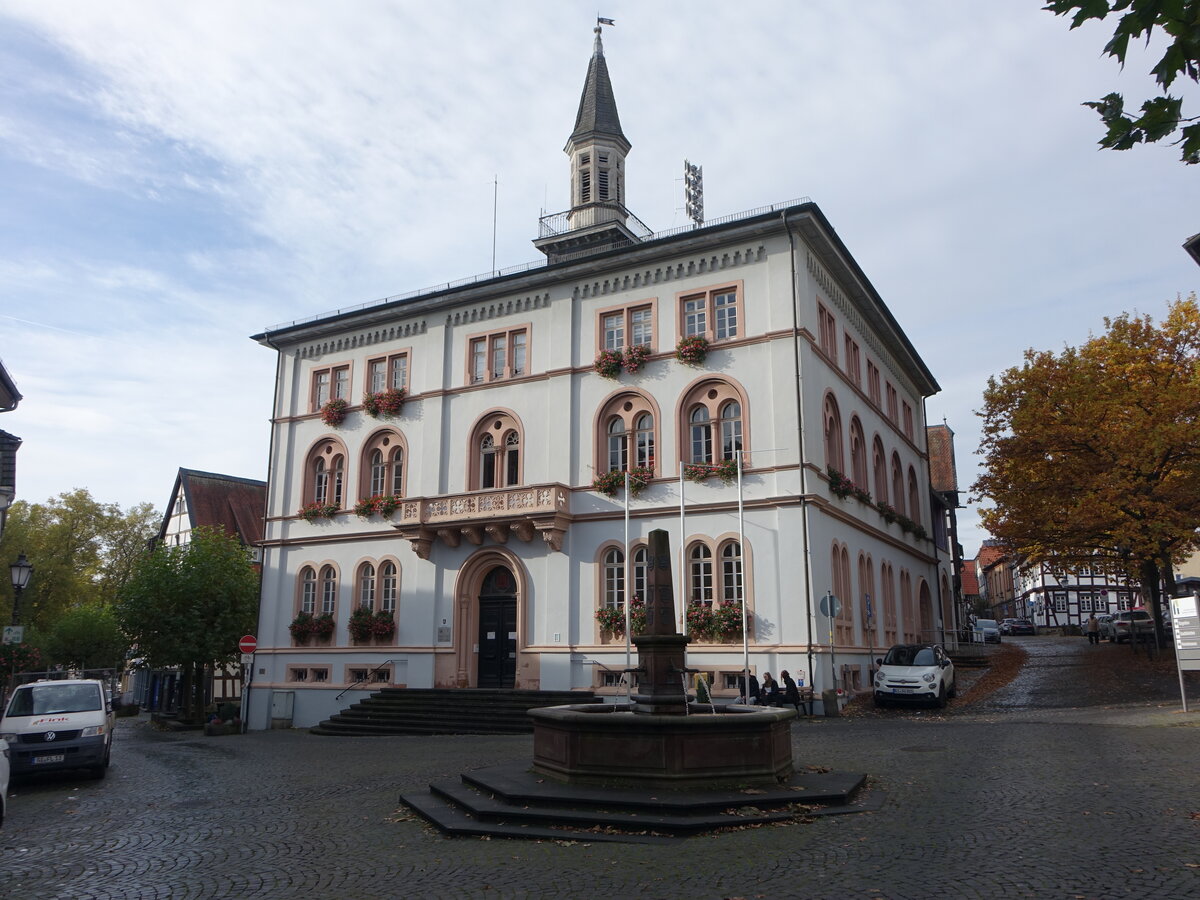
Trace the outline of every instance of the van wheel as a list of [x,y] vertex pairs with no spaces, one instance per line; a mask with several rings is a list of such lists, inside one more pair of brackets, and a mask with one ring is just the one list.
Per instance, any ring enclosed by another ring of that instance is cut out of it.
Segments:
[[947,692],[944,683],[940,686],[937,699],[935,701],[935,706],[940,709],[945,707],[947,704]]
[[96,765],[92,768],[91,773],[92,777],[97,780],[104,779],[107,771],[107,767],[105,763]]

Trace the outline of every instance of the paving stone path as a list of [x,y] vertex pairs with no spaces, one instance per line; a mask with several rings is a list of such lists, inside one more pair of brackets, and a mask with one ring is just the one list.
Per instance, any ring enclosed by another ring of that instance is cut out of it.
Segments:
[[[880,811],[690,839],[667,846],[445,839],[397,807],[397,793],[475,767],[530,758],[529,736],[327,738],[292,730],[213,738],[155,731],[145,718],[120,720],[110,773],[104,781],[58,778],[13,785],[0,842],[0,896],[16,898],[374,898],[421,897],[1200,898],[1200,712],[1179,713],[1178,697],[1113,696],[1111,686],[1087,705],[1068,688],[1050,691],[1046,683],[1097,664],[1098,656],[1080,658],[1086,640],[1029,638],[1030,662],[1014,683],[973,707],[945,716],[903,713],[880,718],[807,719],[793,727],[796,762],[871,773],[870,791],[884,795]],[[1200,689],[1192,687],[1193,710],[1200,706]]]

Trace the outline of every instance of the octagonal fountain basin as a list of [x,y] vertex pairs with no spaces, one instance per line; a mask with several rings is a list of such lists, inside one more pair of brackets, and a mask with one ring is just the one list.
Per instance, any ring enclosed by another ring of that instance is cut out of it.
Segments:
[[714,707],[691,703],[688,715],[649,714],[633,712],[630,704],[571,705],[533,709],[528,712],[534,722],[534,771],[562,782],[696,789],[756,784],[775,784],[793,775],[790,720],[796,716],[796,710],[736,705]]

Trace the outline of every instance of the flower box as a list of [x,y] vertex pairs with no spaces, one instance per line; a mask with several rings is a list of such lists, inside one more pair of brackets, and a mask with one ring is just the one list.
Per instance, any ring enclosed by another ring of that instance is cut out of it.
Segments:
[[302,507],[296,514],[310,523],[318,519],[332,519],[338,512],[338,507],[336,504],[313,502]]
[[631,374],[636,373],[647,361],[651,354],[651,349],[648,345],[640,344],[626,348],[623,355],[623,366],[626,371]]
[[594,371],[605,378],[617,379],[624,364],[622,352],[615,350],[602,350],[594,360]]
[[[592,489],[607,496],[612,497],[624,486],[626,473],[616,469],[596,475],[593,481]],[[653,477],[653,470],[647,466],[636,466],[628,470],[630,492],[632,497],[637,497],[645,488]]]
[[395,495],[388,494],[386,495],[374,495],[370,497],[361,499],[357,502],[354,508],[355,515],[362,519],[367,519],[376,514],[384,518],[390,517],[400,505],[401,499]]
[[375,392],[370,392],[364,395],[362,405],[365,412],[374,418],[395,416],[399,414],[403,406],[406,396],[406,390],[402,388],[392,388],[383,391]]
[[328,401],[321,407],[320,412],[322,422],[329,427],[338,427],[343,423],[346,416],[349,404],[345,399],[339,398],[335,398]]
[[698,463],[684,465],[684,477],[695,483],[702,483],[713,477],[719,478],[726,486],[736,480],[738,469],[737,459],[724,459],[714,464]]
[[685,365],[699,366],[705,361],[709,345],[706,338],[698,336],[682,337],[677,344],[676,351],[676,358]]

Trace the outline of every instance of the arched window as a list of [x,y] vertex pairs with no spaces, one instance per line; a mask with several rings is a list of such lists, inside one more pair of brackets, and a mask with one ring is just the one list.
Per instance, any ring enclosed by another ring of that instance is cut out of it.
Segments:
[[635,599],[645,599],[647,567],[647,548],[644,544],[634,548],[632,570],[634,583],[633,587]]
[[611,397],[603,406],[597,420],[597,427],[602,429],[604,443],[597,451],[595,467],[596,472],[623,471],[637,466],[647,468],[656,473],[656,414],[651,400],[640,393],[628,392]]
[[850,432],[851,477],[855,485],[865,491],[869,491],[870,487],[868,477],[867,450],[860,420],[856,416],[851,419]]
[[741,605],[743,593],[742,560],[740,545],[735,541],[729,541],[720,548],[721,574],[721,594],[720,598],[723,603]]
[[405,496],[405,446],[403,436],[396,431],[386,430],[375,433],[364,445],[361,469],[360,496],[366,497],[384,495]]
[[900,576],[901,612],[903,632],[906,641],[913,642],[919,640],[919,629],[915,612],[911,576],[907,570],[901,569]]
[[742,449],[742,436],[741,405],[736,401],[728,401],[720,407],[721,458],[727,460],[735,459],[735,453]]
[[624,471],[629,468],[629,456],[628,435],[625,428],[625,422],[620,416],[614,416],[610,421],[608,427],[608,471]]
[[892,459],[892,491],[894,507],[899,514],[905,515],[905,489],[903,471],[898,453],[893,452]]
[[337,439],[327,438],[315,445],[309,453],[306,464],[306,482],[304,486],[304,502],[335,506],[339,509],[343,508],[345,500],[345,449]]
[[688,556],[688,593],[689,601],[711,606],[714,598],[713,589],[713,578],[712,551],[705,545],[697,542],[690,550]]
[[380,588],[381,610],[386,613],[393,614],[397,608],[398,592],[397,566],[392,562],[388,561],[382,564],[380,568]]
[[625,575],[624,554],[621,549],[613,547],[606,551],[603,558],[604,574],[604,587],[603,602],[606,607],[619,608],[623,606],[625,591]]
[[300,612],[307,613],[311,615],[315,614],[316,608],[317,586],[317,579],[315,570],[311,566],[306,566],[301,571],[300,575],[301,587]]
[[337,582],[335,570],[332,566],[324,566],[321,571],[320,579],[321,605],[320,613],[332,615],[336,610]]
[[703,406],[697,406],[692,411],[689,417],[690,429],[690,463],[713,463],[713,438],[710,415],[708,409]]
[[858,561],[860,608],[860,615],[863,626],[864,643],[873,644],[879,615],[878,603],[879,599],[874,590],[874,577],[871,556],[860,553]]
[[878,502],[888,503],[888,487],[887,458],[881,439],[876,435],[873,444],[873,463],[875,498]]
[[495,440],[492,434],[484,434],[481,439],[479,448],[480,456],[480,488],[492,488],[496,486],[496,455]]
[[910,466],[908,470],[908,516],[915,522],[920,523],[921,519],[921,508],[920,497],[916,473],[914,468]]
[[373,610],[375,605],[376,589],[376,575],[374,566],[370,563],[365,563],[359,568],[358,589],[358,606]]
[[511,487],[521,484],[522,475],[520,447],[521,443],[521,427],[513,416],[507,413],[492,413],[482,420],[473,432],[472,444],[475,463],[471,475],[471,490]]
[[853,592],[850,576],[849,554],[846,546],[834,541],[831,550],[831,586],[833,595],[839,600],[839,611],[834,620],[835,644],[844,645],[853,644]]
[[890,563],[884,562],[881,566],[881,588],[883,599],[882,619],[884,628],[884,643],[889,646],[898,643],[899,630],[896,603],[894,569]]
[[635,423],[635,462],[636,466],[643,466],[654,470],[655,444],[655,433],[654,416],[648,413],[644,413],[638,417]]
[[505,486],[512,486],[520,483],[520,435],[515,431],[510,431],[505,436],[505,451],[504,455],[505,465]]
[[837,403],[832,394],[826,394],[823,411],[823,422],[826,464],[839,472],[845,472],[843,452],[843,441],[840,418],[840,414]]
[[682,425],[684,429],[680,436],[685,462],[711,465],[723,460],[735,459],[737,451],[745,449],[747,404],[741,389],[729,381],[708,380],[694,385],[682,399],[680,408],[683,418]]

